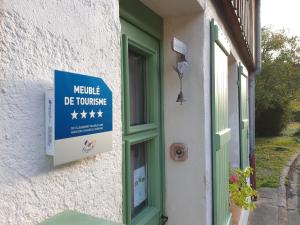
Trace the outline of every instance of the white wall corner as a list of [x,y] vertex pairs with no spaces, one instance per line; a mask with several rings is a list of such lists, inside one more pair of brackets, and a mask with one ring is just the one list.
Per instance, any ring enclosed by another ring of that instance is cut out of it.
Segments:
[[179,0],[140,0],[141,2],[147,6],[152,10],[159,15],[164,18],[174,16],[189,15],[193,13],[205,11],[207,4],[207,0],[183,0],[185,1]]

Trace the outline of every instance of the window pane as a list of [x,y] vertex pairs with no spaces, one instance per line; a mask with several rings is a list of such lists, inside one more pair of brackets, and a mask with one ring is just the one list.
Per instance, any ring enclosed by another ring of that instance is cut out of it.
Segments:
[[131,207],[131,212],[132,217],[133,217],[138,214],[141,210],[147,206],[147,197],[148,199],[147,192],[147,158],[146,143],[141,143],[131,146],[131,179],[132,187],[131,192],[132,196]]
[[129,50],[129,75],[130,109],[130,124],[133,125],[137,125],[146,123],[145,90],[145,68],[146,60],[145,56],[142,55],[132,51],[133,50]]

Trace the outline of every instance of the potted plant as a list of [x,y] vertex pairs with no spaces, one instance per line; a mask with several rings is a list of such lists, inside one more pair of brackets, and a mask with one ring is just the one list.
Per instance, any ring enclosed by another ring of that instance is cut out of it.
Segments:
[[252,211],[255,207],[255,203],[251,199],[256,196],[256,192],[252,187],[251,185],[247,183],[247,180],[252,172],[252,168],[248,167],[247,169],[243,170],[239,169],[235,169],[230,171],[229,183],[230,203],[230,210],[232,214],[232,223],[233,225],[238,224],[241,211],[241,209],[247,209],[245,210],[251,209]]

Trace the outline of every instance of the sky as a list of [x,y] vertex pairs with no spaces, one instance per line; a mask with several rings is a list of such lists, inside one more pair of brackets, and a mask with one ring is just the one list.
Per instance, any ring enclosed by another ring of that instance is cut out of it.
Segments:
[[288,34],[300,36],[300,1],[298,0],[261,0],[261,22],[262,26],[272,25],[272,27],[276,30],[284,28],[288,31]]

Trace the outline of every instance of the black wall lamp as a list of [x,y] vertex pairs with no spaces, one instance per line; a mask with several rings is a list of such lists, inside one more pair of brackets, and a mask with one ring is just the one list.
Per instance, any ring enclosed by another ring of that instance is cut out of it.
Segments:
[[184,97],[182,89],[182,79],[184,75],[185,71],[186,72],[189,65],[187,59],[187,46],[181,41],[174,37],[172,41],[172,45],[173,49],[176,53],[176,66],[174,66],[174,70],[177,72],[179,80],[180,80],[180,91],[177,97],[177,98],[176,102],[180,102],[180,104],[181,104],[187,100]]

